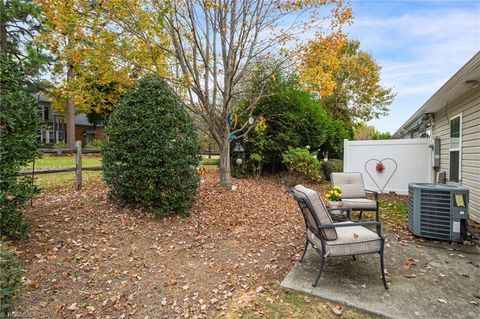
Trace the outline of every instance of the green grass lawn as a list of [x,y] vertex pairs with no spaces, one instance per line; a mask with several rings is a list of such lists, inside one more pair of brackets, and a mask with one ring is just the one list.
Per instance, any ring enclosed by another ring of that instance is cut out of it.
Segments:
[[[75,172],[64,172],[66,173],[44,174],[35,176],[35,184],[42,189],[50,189],[70,184],[73,189],[75,182]],[[61,156],[51,156],[45,155],[41,158],[35,160],[35,170],[53,168],[71,168],[75,167],[75,155]],[[84,167],[101,166],[101,156],[82,156],[82,166]],[[91,180],[98,180],[101,176],[101,172],[97,171],[86,171],[82,173],[83,182],[87,182]],[[33,163],[31,163],[23,169],[30,170],[33,168]]]
[[390,221],[395,222],[405,223],[408,212],[407,211],[407,205],[405,199],[399,196],[394,196],[384,199],[380,199],[380,211],[383,217],[384,218]]
[[[75,178],[75,172],[64,172],[66,173],[61,173],[38,175],[35,178],[35,182],[38,187],[45,189],[49,189],[63,186],[69,184],[74,188]],[[45,155],[41,158],[35,160],[35,170],[53,168],[71,168],[75,167],[75,155],[52,156],[48,155]],[[101,156],[85,155],[82,158],[82,166],[85,167],[101,166]],[[202,162],[206,169],[214,169],[218,168],[219,162],[219,156],[212,155],[212,157],[208,159],[208,155],[203,155],[203,160]],[[91,180],[97,180],[101,178],[101,172],[97,171],[85,171],[83,174],[83,181],[87,182]],[[31,163],[25,167],[24,170],[31,170],[33,167],[33,163]]]
[[202,155],[202,163],[205,167],[207,169],[214,169],[218,168],[220,161],[220,159],[218,155],[212,155],[211,158],[208,158],[208,155]]
[[[35,169],[60,168],[68,168],[75,167],[75,155],[61,156],[48,156],[44,155],[41,159],[36,159],[35,164]],[[82,166],[84,167],[101,166],[101,156],[92,156],[82,156]],[[31,170],[33,166],[33,162],[26,166],[26,169]]]

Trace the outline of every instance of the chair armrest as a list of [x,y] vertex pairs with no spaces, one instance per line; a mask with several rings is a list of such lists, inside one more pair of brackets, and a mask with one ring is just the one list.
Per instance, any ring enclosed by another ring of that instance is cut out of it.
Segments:
[[324,225],[319,225],[318,229],[331,228],[346,227],[361,226],[374,225],[381,226],[380,222],[374,221],[365,221],[363,222],[359,222],[343,223],[339,224],[339,223]]
[[345,227],[364,226],[376,225],[376,231],[380,238],[384,239],[383,238],[381,231],[381,223],[377,221],[366,221],[364,222],[358,222],[344,223],[340,223],[325,225],[321,225],[317,228],[322,229],[330,228]]
[[369,190],[365,190],[366,193],[370,193],[374,195],[376,201],[377,200],[378,202],[379,193],[377,191]]
[[350,220],[351,220],[351,210],[352,212],[351,208],[347,207],[342,207],[336,208],[330,207],[332,208],[327,208],[327,211],[346,211],[347,213],[347,219]]

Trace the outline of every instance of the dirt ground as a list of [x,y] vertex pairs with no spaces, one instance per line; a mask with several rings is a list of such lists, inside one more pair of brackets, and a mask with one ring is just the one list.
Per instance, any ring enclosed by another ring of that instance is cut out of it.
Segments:
[[279,283],[290,269],[302,246],[304,226],[302,218],[290,196],[282,189],[275,177],[237,181],[238,189],[235,193],[216,186],[217,172],[209,172],[201,188],[198,201],[192,209],[192,216],[188,218],[174,216],[162,219],[153,219],[141,209],[123,205],[107,200],[107,187],[100,181],[87,184],[81,192],[75,192],[68,187],[42,193],[35,199],[27,215],[32,227],[28,238],[15,244],[25,273],[17,315],[30,318],[51,318],[55,317],[150,318],[185,316],[213,317],[221,314],[231,300],[249,292]]

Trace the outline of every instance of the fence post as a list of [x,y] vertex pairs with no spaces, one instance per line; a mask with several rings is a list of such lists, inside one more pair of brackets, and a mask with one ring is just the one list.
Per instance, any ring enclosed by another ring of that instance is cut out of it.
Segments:
[[77,191],[81,190],[82,184],[82,142],[77,140],[75,145],[76,147],[76,189]]

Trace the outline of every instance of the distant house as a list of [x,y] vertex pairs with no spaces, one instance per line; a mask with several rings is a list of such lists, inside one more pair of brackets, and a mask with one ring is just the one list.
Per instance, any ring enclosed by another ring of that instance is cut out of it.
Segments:
[[470,188],[470,212],[473,219],[480,223],[480,51],[458,71],[419,109],[415,113],[393,136],[393,138],[413,138],[424,137],[433,139],[438,138],[440,142],[440,163],[437,171],[446,171],[447,181],[460,184]]
[[[38,100],[42,108],[42,118],[45,122],[46,128],[41,132],[40,137],[42,143],[47,144],[62,143],[60,142],[66,143],[66,127],[64,115],[52,109],[52,101],[46,96],[39,94],[35,94],[34,98]],[[95,139],[100,140],[104,140],[104,129],[102,125],[93,126],[88,120],[86,114],[82,113],[75,116],[75,139],[83,141],[82,142],[84,146]]]

